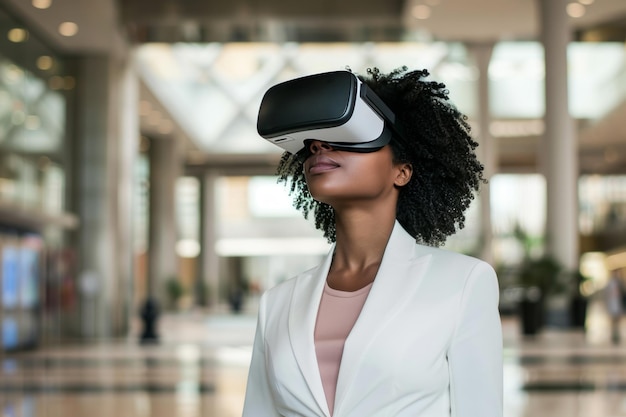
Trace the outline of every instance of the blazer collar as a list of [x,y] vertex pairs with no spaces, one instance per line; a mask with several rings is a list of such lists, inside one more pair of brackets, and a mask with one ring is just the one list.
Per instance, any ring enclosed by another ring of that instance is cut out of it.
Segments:
[[323,415],[330,416],[319,371],[314,342],[314,332],[318,309],[327,275],[332,261],[335,245],[333,244],[323,263],[309,273],[296,280],[289,313],[289,336],[296,361],[313,397],[317,403]]
[[[335,402],[336,416],[342,415],[340,411],[348,394],[362,358],[369,345],[410,299],[418,287],[431,256],[416,254],[415,239],[406,232],[396,221],[384,253],[383,258],[369,295],[359,317],[346,341],[340,369]],[[295,357],[312,394],[325,416],[330,416],[324,393],[315,352],[314,332],[318,309],[325,282],[330,268],[335,247],[333,245],[323,263],[308,275],[297,280],[291,304],[289,320],[289,333]]]

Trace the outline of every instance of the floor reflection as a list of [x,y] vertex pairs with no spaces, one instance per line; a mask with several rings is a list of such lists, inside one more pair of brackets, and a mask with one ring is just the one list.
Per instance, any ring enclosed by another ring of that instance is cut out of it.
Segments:
[[[241,315],[188,313],[165,317],[161,324],[161,344],[142,347],[135,338],[89,346],[50,347],[34,351],[6,355],[1,358],[0,405],[3,417],[123,416],[128,417],[228,417],[241,415],[255,322],[254,314]],[[544,329],[537,337],[522,337],[516,319],[507,318],[503,320],[504,336],[504,396],[506,417],[626,417],[626,346],[612,346],[600,329],[586,332]],[[595,322],[602,323],[602,317],[594,317]]]

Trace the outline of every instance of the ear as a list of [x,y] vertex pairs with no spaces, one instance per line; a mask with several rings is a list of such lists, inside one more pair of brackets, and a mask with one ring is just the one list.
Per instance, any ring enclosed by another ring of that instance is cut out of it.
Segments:
[[406,186],[410,180],[412,176],[413,170],[412,165],[408,163],[402,163],[397,166],[397,174],[395,178],[394,185],[398,187]]

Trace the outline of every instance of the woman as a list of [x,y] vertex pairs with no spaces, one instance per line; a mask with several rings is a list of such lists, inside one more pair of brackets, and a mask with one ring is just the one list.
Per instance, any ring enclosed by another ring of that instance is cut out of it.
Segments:
[[267,291],[262,297],[243,413],[245,417],[284,416],[389,417],[502,417],[502,343],[498,304],[498,284],[492,267],[477,259],[436,248],[464,224],[464,213],[484,179],[465,117],[449,104],[444,84],[425,81],[427,71],[412,71],[402,68],[385,75],[374,69],[362,80],[396,114],[397,126],[390,143],[372,152],[351,152],[348,148],[336,149],[327,142],[312,139],[301,152],[283,154],[279,167],[280,180],[290,182],[295,204],[306,215],[313,213],[316,225],[334,245],[322,264]]

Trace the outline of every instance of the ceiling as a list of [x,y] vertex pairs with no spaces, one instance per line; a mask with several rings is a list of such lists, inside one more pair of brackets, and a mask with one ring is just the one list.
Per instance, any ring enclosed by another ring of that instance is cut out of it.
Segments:
[[[122,47],[124,38],[137,42],[224,41],[239,40],[306,41],[394,40],[417,36],[442,40],[474,42],[525,39],[536,39],[539,31],[537,0],[318,0],[314,1],[290,0],[240,0],[220,1],[196,0],[52,0],[52,6],[44,10],[33,7],[30,0],[1,0],[23,19],[39,28],[41,34],[59,50],[69,53],[103,52]],[[626,40],[626,0],[585,0],[592,3],[586,7],[584,16],[569,20],[577,37],[622,41]],[[79,23],[79,35],[69,38],[58,35],[58,24],[67,20]],[[426,19],[413,18],[410,13],[416,5],[427,6],[430,14]]]
[[[232,0],[228,1],[188,0],[52,0],[51,7],[43,10],[33,7],[30,0],[0,0],[14,14],[38,31],[40,36],[59,52],[66,55],[124,53],[129,43],[156,42],[265,41],[394,41],[406,39],[461,41],[474,43],[504,40],[536,40],[539,35],[538,0],[320,0],[312,1],[290,0]],[[596,126],[585,130],[581,136],[581,169],[590,171],[611,169],[625,172],[626,161],[620,160],[611,165],[606,163],[607,143],[614,154],[626,155],[626,104]],[[575,39],[593,41],[601,40],[626,42],[626,0],[578,0],[587,3],[584,16],[570,19]],[[503,150],[501,164],[528,164],[538,145],[529,138],[508,141]],[[62,37],[58,31],[59,23],[73,20],[80,27],[77,36]],[[143,87],[141,97],[154,102],[154,97]],[[412,16],[415,6],[421,6],[422,18]]]

